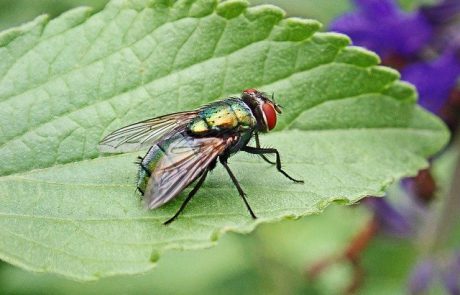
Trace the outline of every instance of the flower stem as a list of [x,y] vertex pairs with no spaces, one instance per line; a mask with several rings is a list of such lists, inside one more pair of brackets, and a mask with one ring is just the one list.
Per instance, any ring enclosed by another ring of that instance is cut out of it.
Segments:
[[[448,240],[452,233],[453,229],[458,228],[456,225],[459,221],[458,214],[460,210],[460,156],[457,156],[457,164],[456,162],[454,173],[451,180],[451,186],[446,196],[441,209],[437,216],[427,224],[425,239],[423,241],[425,246],[426,246],[424,250],[428,253],[431,253],[440,249]],[[460,150],[460,134],[456,134],[453,146],[455,149]]]

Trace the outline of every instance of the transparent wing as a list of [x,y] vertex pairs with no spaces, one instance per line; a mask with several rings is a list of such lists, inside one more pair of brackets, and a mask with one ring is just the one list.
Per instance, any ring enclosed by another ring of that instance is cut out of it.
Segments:
[[193,111],[189,112],[185,112],[175,113],[147,120],[132,124],[117,130],[106,136],[99,144],[99,151],[109,153],[130,152],[152,146],[156,142],[164,138],[165,136],[170,135],[176,132],[181,132],[193,117],[197,116],[197,111]]
[[182,134],[178,134],[163,142],[159,143],[153,147],[149,152],[151,158],[159,159],[150,175],[144,194],[145,200],[149,208],[157,208],[170,200],[176,196],[207,169],[211,162],[224,152],[226,148],[232,144],[236,139],[234,138],[218,138],[214,137],[194,138]]

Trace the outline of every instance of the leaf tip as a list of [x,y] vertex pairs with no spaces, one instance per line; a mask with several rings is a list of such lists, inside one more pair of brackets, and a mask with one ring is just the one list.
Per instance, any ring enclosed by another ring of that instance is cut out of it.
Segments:
[[392,82],[399,79],[400,77],[400,73],[396,70],[395,69],[384,66],[373,66],[375,67],[370,67],[369,70],[375,74],[378,74],[380,77],[385,78],[389,80],[389,82]]
[[189,13],[190,16],[198,18],[204,17],[211,14],[215,11],[217,5],[217,1],[215,0],[196,0],[198,1],[194,1],[190,8]]
[[343,63],[351,64],[362,67],[368,67],[377,65],[381,62],[379,57],[377,54],[362,47],[353,46],[349,46],[342,50],[342,52],[337,56],[336,61]]
[[45,14],[46,15],[41,15],[37,17],[33,20],[29,22],[23,24],[17,27],[14,27],[0,32],[0,47],[3,47],[10,43],[17,38],[25,34],[33,31],[37,29],[39,30],[40,34],[44,29],[46,25],[49,21],[49,16]]
[[282,20],[273,32],[271,38],[276,41],[302,41],[309,38],[316,32],[321,28],[322,24],[317,21],[309,19],[295,18],[293,17]]
[[388,88],[384,90],[384,94],[385,94],[394,98],[401,101],[413,102],[414,103],[416,102],[418,98],[418,94],[416,88],[411,84],[407,82],[403,81],[395,81],[395,82],[388,86]]
[[62,13],[59,17],[52,19],[46,27],[43,33],[43,37],[49,37],[63,32],[77,25],[82,23],[89,18],[92,14],[94,10],[92,7],[82,6],[83,7],[78,7]]
[[265,5],[260,5],[251,7],[246,10],[246,17],[251,20],[262,17],[271,17],[275,18],[277,22],[281,21],[285,16],[286,14],[284,10],[279,7],[272,5],[267,5],[269,4]]
[[316,44],[326,44],[334,46],[337,48],[341,49],[351,44],[351,39],[347,36],[342,34],[331,32],[316,32],[313,37]]
[[223,2],[219,3],[216,9],[216,13],[221,16],[227,19],[231,19],[236,17],[238,16],[245,11],[249,4],[247,1],[243,0],[230,0]]

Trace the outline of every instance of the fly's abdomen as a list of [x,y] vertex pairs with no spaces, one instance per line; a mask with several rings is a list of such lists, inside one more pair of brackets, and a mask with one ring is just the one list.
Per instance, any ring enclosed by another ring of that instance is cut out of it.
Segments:
[[148,152],[141,162],[138,177],[138,189],[143,195],[146,202],[150,208],[157,208],[170,200],[179,194],[187,186],[208,169],[212,169],[215,165],[216,158],[224,152],[233,142],[237,140],[235,136],[227,136],[226,138],[212,137],[194,137],[190,136],[185,132],[181,132],[155,144]]
[[151,147],[141,162],[138,174],[138,181],[137,186],[140,192],[143,194],[145,193],[148,182],[150,178],[153,174],[158,173],[157,171],[162,169],[168,162],[168,151],[170,143],[178,138],[184,138],[180,133],[174,136],[163,141],[161,141]]
[[200,135],[204,135],[228,131],[245,131],[252,128],[256,125],[256,121],[250,109],[244,102],[239,99],[227,99],[225,100],[213,103],[203,108],[200,112],[197,117],[192,120],[188,126],[188,130],[193,134]]
[[138,190],[143,194],[145,193],[148,181],[151,175],[155,170],[159,163],[161,159],[165,156],[161,149],[157,145],[153,145],[149,150],[145,156],[142,160],[139,165],[140,165],[138,173],[137,186]]
[[[152,146],[140,163],[140,168],[138,174],[138,189],[142,194],[147,193],[153,194],[149,190],[149,182],[156,182],[150,185],[151,189],[157,190],[168,189],[175,190],[168,185],[174,187],[174,183],[178,181],[177,177],[182,171],[178,168],[184,166],[187,162],[192,163],[198,158],[202,148],[197,141],[201,139],[194,138],[182,133],[178,133],[169,138],[159,142]],[[159,183],[168,184],[156,188],[155,184]],[[206,167],[195,167],[192,169],[202,169]],[[153,193],[161,193],[159,190]]]

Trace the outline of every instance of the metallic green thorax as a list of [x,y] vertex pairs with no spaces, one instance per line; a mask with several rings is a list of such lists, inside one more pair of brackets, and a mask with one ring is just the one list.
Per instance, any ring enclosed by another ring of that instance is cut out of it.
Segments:
[[232,98],[212,103],[206,106],[199,112],[198,116],[191,121],[188,126],[189,133],[199,136],[214,134],[218,134],[227,131],[237,131],[242,132],[254,129],[257,123],[249,107],[240,99]]

